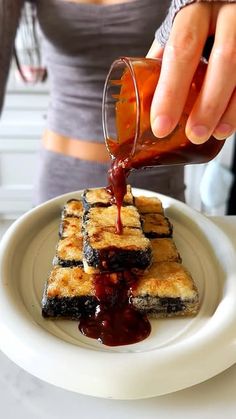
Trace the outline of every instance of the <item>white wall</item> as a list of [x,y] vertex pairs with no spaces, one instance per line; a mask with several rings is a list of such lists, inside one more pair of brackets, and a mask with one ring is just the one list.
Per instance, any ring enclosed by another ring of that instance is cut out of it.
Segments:
[[32,207],[32,178],[33,180],[36,164],[36,153],[40,145],[40,141],[45,124],[46,118],[46,111],[49,98],[47,84],[30,85],[26,85],[22,82],[16,81],[14,76],[11,74],[8,84],[4,107],[0,123],[0,218],[15,218]]
[[[214,182],[217,182],[217,179],[202,178],[204,174],[208,167],[212,163],[207,163],[209,164],[191,165],[185,167],[186,199],[187,203],[192,207],[206,214],[213,215],[222,215],[226,214],[227,208],[227,201],[224,202],[224,204],[217,206],[209,206],[207,207],[202,203],[200,191],[200,186],[203,179],[208,182],[212,182],[214,186],[214,194],[217,190],[217,194],[222,192],[216,188],[223,186],[218,182],[220,184],[214,185]],[[230,169],[232,165],[233,154],[235,145],[235,140],[234,136],[227,139],[220,153],[216,158],[222,168],[223,171],[228,171],[230,174]],[[227,183],[226,181],[225,187],[226,189]],[[213,188],[211,188],[212,192],[213,194]]]

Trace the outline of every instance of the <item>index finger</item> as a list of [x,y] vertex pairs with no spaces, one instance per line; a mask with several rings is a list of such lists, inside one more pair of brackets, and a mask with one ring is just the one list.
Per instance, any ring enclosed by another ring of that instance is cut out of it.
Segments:
[[208,35],[211,16],[211,10],[208,3],[198,3],[197,4],[189,5],[182,9],[177,15],[174,21],[169,40],[165,48],[163,56],[161,72],[157,87],[153,97],[151,109],[151,123],[154,134],[158,137],[163,137],[169,134],[176,126],[179,120],[185,104],[192,79],[200,59],[203,48]]

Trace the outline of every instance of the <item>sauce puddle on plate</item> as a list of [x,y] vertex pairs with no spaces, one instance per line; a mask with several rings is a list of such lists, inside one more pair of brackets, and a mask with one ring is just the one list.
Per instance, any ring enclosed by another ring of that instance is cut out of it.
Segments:
[[108,346],[115,346],[132,344],[143,340],[148,337],[151,331],[151,326],[149,321],[146,316],[135,309],[130,302],[129,295],[131,290],[135,285],[136,280],[135,275],[126,272],[118,274],[103,274],[95,275],[95,288],[96,296],[99,302],[97,306],[94,314],[85,316],[80,320],[79,329],[85,336],[96,339],[100,342]]

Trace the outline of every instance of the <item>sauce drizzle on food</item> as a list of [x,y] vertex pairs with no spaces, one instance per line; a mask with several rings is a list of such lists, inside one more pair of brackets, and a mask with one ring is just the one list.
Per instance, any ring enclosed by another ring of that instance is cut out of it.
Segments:
[[100,274],[94,276],[95,293],[99,302],[93,315],[85,316],[80,320],[79,326],[79,330],[88,337],[93,338],[106,345],[111,346],[115,346],[132,344],[138,342],[147,338],[151,330],[151,326],[149,321],[146,316],[135,309],[131,304],[129,300],[129,290],[135,285],[136,279],[134,275],[127,272],[126,273],[110,274]]
[[111,199],[117,206],[117,213],[116,230],[117,234],[122,234],[123,228],[121,218],[121,207],[123,203],[124,197],[127,191],[127,187],[126,180],[128,173],[128,166],[127,161],[119,159],[114,159],[112,162],[111,167],[108,172],[108,179],[109,185],[107,189],[111,195]]
[[[116,123],[118,134],[118,140],[107,138],[108,149],[113,156],[108,174],[108,185],[107,190],[111,196],[111,203],[117,205],[117,213],[116,230],[117,234],[122,234],[123,229],[121,215],[121,209],[127,189],[126,180],[131,170],[146,167],[208,162],[219,152],[223,143],[212,137],[205,143],[197,145],[191,143],[186,137],[184,128],[193,105],[200,89],[206,68],[201,62],[191,87],[191,91],[186,103],[184,111],[177,126],[172,134],[164,138],[155,138],[151,130],[150,121],[150,109],[153,95],[159,76],[155,71],[145,74],[145,67],[135,68],[139,92],[140,108],[139,135],[138,142],[135,135],[136,131],[136,102],[133,81],[129,72],[125,70],[121,80],[113,80],[113,84],[121,85],[119,99],[116,104]],[[80,320],[79,329],[84,335],[96,339],[106,345],[112,346],[132,344],[143,340],[150,334],[151,326],[146,316],[135,309],[130,302],[130,290],[135,288],[138,278],[129,272],[117,273],[94,275],[95,295],[98,301],[95,313],[84,317]]]

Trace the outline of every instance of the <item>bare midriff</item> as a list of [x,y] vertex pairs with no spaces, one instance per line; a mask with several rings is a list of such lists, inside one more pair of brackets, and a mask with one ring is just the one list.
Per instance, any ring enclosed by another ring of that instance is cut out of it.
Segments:
[[81,3],[88,4],[103,5],[107,5],[120,4],[135,1],[133,0],[60,0],[63,1],[71,3]]
[[67,137],[46,128],[43,135],[43,145],[45,149],[53,152],[80,159],[103,164],[108,163],[110,160],[108,152],[104,143],[94,141],[82,140],[77,138]]

